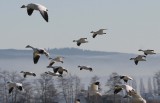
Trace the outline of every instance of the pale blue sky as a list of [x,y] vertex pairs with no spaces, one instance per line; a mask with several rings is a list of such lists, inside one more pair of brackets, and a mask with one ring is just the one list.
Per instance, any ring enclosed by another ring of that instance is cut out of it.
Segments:
[[[28,44],[32,45],[36,47],[55,48],[71,47],[75,47],[82,49],[96,50],[101,51],[126,52],[127,53],[140,53],[136,51],[140,48],[145,49],[155,49],[158,53],[160,50],[160,5],[160,0],[4,0],[0,2],[1,13],[1,17],[0,21],[1,25],[0,36],[1,34],[0,42],[0,49],[6,49],[10,48],[19,49],[25,49],[25,46]],[[49,19],[49,23],[46,23],[38,12],[36,11],[29,17],[25,9],[20,8],[23,4],[27,4],[29,3],[38,3],[43,5],[48,8]],[[107,28],[108,30],[106,31],[107,35],[99,36],[93,40],[91,33],[91,31],[100,29],[101,28]],[[87,37],[89,42],[88,44],[83,44],[79,47],[77,47],[75,43],[72,43],[73,39],[77,39],[81,37]]]

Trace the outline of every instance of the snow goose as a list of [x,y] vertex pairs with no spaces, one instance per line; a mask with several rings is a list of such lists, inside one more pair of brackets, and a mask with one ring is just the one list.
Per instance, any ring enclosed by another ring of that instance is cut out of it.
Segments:
[[30,17],[35,9],[36,10],[39,11],[42,16],[45,20],[47,23],[48,21],[48,12],[47,14],[48,9],[44,6],[40,4],[31,3],[27,5],[22,5],[21,9],[22,8],[27,8],[27,12]]
[[138,65],[138,62],[141,61],[146,61],[146,59],[142,58],[147,56],[143,55],[138,55],[138,56],[134,58],[130,58],[130,60],[134,60],[135,64]]
[[79,70],[84,70],[82,69],[92,71],[94,70],[89,66],[79,66],[81,65],[77,66],[81,69]]
[[21,83],[9,82],[7,82],[9,89],[9,95],[11,93],[14,88],[16,88],[20,90],[21,92],[23,90],[22,85]]
[[100,82],[95,82],[91,84],[89,95],[97,95],[101,96],[101,93],[99,92],[100,88]]
[[142,96],[137,93],[138,92],[133,91],[132,93],[131,91],[132,99],[132,103],[146,103],[146,100],[141,97]]
[[144,52],[145,55],[152,54],[157,54],[153,51],[155,50],[149,50],[151,49],[144,50],[140,49],[137,51],[141,51]]
[[49,72],[44,72],[49,75],[54,76],[62,77],[58,72],[54,73],[55,72],[47,71]]
[[63,58],[65,57],[59,56],[58,56],[54,58],[48,58],[51,59],[50,64],[49,62],[49,66],[52,66],[55,62],[59,62],[63,63]]
[[80,103],[80,99],[76,99],[75,102],[76,103]]
[[49,55],[49,54],[45,49],[35,48],[29,45],[27,45],[26,48],[32,48],[33,50],[33,58],[34,64],[37,64],[40,57],[40,55],[45,54],[48,59]]
[[83,43],[87,43],[89,42],[85,40],[88,38],[81,38],[77,40],[73,40],[73,42],[77,42],[77,46],[80,46],[82,42]]
[[57,72],[62,76],[64,70],[67,74],[68,72],[64,67],[58,66],[52,66],[47,68],[53,68],[54,73],[58,73]]
[[124,89],[125,90],[127,95],[123,97],[126,97],[131,96],[131,92],[134,91],[135,91],[131,86],[124,84],[121,85],[116,85],[114,89],[114,94],[116,94],[120,92],[120,91]]
[[94,38],[98,35],[100,35],[107,34],[102,31],[106,30],[108,29],[99,29],[99,30],[95,32],[93,31],[90,32],[94,34],[93,35],[92,37]]
[[125,75],[121,75],[119,76],[115,76],[115,79],[117,77],[124,80],[124,82],[126,82],[127,84],[128,80],[134,80],[130,77]]
[[32,72],[26,72],[22,71],[19,73],[23,73],[24,78],[26,78],[27,75],[36,76],[36,74]]

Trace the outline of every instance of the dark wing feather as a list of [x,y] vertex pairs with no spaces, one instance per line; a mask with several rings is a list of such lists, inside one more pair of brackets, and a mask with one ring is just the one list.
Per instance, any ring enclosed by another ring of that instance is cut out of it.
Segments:
[[37,64],[40,57],[41,56],[37,53],[35,53],[34,52],[33,57],[34,64]]
[[29,8],[28,7],[27,12],[30,17],[32,13],[33,13],[34,9]]
[[54,61],[50,63],[49,66],[52,66],[55,62]]
[[119,88],[114,90],[114,94],[115,94],[119,93],[122,89],[123,88]]
[[138,65],[138,60],[135,60],[135,64]]
[[14,87],[11,87],[9,90],[9,95],[11,93]]
[[24,73],[24,78],[26,78],[26,73]]
[[93,34],[92,38],[93,37],[94,39],[97,35],[98,34]]
[[42,16],[46,21],[47,23],[48,21],[48,13],[45,11],[40,10],[40,13]]
[[21,92],[22,90],[22,86],[17,86],[17,87]]
[[124,80],[127,84],[128,80],[125,79]]
[[59,68],[53,68],[54,73],[56,73],[57,72]]
[[122,79],[126,76],[120,76],[120,79]]
[[81,44],[82,43],[78,43],[77,41],[77,46],[80,46]]

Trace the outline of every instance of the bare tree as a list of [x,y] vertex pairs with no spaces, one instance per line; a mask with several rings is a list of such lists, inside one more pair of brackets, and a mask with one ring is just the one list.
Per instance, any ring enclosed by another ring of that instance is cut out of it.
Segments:
[[38,95],[40,96],[34,98],[38,98],[40,101],[39,102],[47,103],[51,103],[55,102],[55,101],[57,97],[57,90],[55,88],[54,83],[54,79],[53,81],[52,76],[48,75],[47,76],[45,73],[41,74],[39,79],[35,80],[35,90],[37,94]]
[[160,71],[158,72],[154,75],[155,80],[156,78],[157,87],[158,91],[157,89],[158,95],[160,95]]

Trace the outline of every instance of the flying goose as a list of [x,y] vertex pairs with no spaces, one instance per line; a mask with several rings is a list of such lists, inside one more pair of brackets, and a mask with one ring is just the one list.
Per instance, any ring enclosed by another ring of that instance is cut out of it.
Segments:
[[115,78],[118,77],[121,79],[125,80],[123,81],[127,83],[129,79],[130,80],[134,80],[130,77],[125,75],[121,75],[119,76],[115,76]]
[[99,29],[99,30],[95,32],[93,31],[89,32],[94,34],[93,35],[92,37],[94,38],[98,35],[100,35],[107,34],[102,31],[106,30],[108,29]]
[[138,62],[141,61],[146,61],[146,59],[142,58],[147,56],[143,55],[138,55],[138,56],[134,58],[130,58],[130,60],[134,60],[135,64],[138,65]]
[[24,78],[26,78],[27,75],[36,76],[36,74],[32,72],[26,72],[22,71],[19,73],[23,73]]
[[131,86],[124,84],[120,85],[116,85],[114,89],[114,94],[116,94],[120,92],[120,91],[124,89],[126,91],[127,95],[123,97],[131,96],[131,92],[134,91],[135,91]]
[[11,93],[14,88],[16,88],[20,90],[21,92],[23,90],[22,85],[21,83],[9,82],[7,82],[9,89],[9,95]]
[[100,82],[95,82],[91,84],[90,91],[89,95],[97,95],[101,96],[101,93],[99,92],[100,88]]
[[58,73],[57,72],[62,76],[63,72],[64,71],[68,73],[68,72],[64,67],[58,66],[52,66],[47,68],[53,68],[54,73]]
[[77,42],[77,46],[80,46],[82,42],[83,43],[87,43],[89,42],[85,40],[88,38],[81,38],[77,40],[73,40],[73,42]]
[[142,96],[137,93],[138,92],[133,91],[131,92],[132,98],[132,103],[147,103],[146,100],[141,97]]
[[91,67],[87,66],[79,66],[81,65],[77,66],[81,69],[80,70],[86,69],[85,70],[93,71],[93,69]]
[[49,62],[49,66],[52,66],[55,62],[59,62],[63,63],[63,58],[65,57],[58,56],[54,58],[48,58],[51,59],[50,64]]
[[22,5],[21,9],[22,8],[27,8],[27,12],[30,17],[35,9],[36,10],[39,11],[42,16],[45,20],[47,23],[48,21],[48,12],[47,14],[48,9],[44,6],[40,4],[31,3],[27,5]]
[[44,72],[49,75],[54,76],[62,77],[58,72],[54,73],[56,72],[46,71],[48,72]]
[[47,58],[49,57],[49,53],[44,49],[35,48],[29,45],[27,45],[26,48],[32,48],[33,50],[33,58],[34,64],[37,64],[40,57],[40,55],[45,54]]
[[80,99],[76,99],[75,102],[76,103],[80,103]]
[[137,51],[141,51],[144,52],[145,55],[152,54],[157,54],[153,52],[155,51],[153,50],[149,50],[151,49],[144,50],[140,49]]

